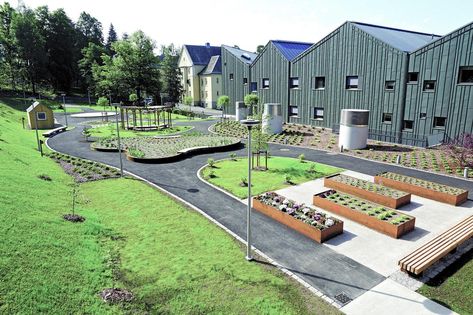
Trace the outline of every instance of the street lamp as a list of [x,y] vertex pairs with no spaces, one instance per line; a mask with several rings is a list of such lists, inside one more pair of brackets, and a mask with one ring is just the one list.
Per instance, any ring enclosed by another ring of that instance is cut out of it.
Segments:
[[67,114],[65,100],[65,95],[67,94],[62,93],[61,95],[63,99],[63,105],[65,120],[66,128],[68,125],[67,118]]
[[252,205],[251,200],[252,202],[251,189],[251,131],[253,127],[259,125],[259,120],[249,119],[241,120],[241,124],[247,127],[248,131],[248,189],[248,195],[247,218],[247,247],[246,260],[252,261],[253,259],[251,252],[251,215]]
[[120,172],[122,178],[123,176],[123,165],[122,158],[121,145],[119,128],[118,115],[118,105],[116,104],[114,104],[115,109],[116,125],[117,131],[118,147],[118,151],[120,162]]

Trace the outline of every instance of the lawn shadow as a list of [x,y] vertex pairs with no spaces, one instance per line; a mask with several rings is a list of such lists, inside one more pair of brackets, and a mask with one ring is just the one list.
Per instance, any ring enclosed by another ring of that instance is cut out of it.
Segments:
[[466,253],[462,255],[462,256],[447,267],[437,275],[433,278],[427,281],[426,284],[432,287],[437,287],[443,284],[446,280],[452,276],[464,266],[473,259],[473,249],[471,249]]
[[403,235],[400,239],[402,239],[408,241],[414,242],[431,233],[430,231],[424,229],[419,227],[415,227],[415,229],[411,232]]
[[346,230],[344,230],[342,234],[336,236],[325,242],[323,243],[330,245],[337,246],[343,243],[351,240],[357,237],[357,235]]

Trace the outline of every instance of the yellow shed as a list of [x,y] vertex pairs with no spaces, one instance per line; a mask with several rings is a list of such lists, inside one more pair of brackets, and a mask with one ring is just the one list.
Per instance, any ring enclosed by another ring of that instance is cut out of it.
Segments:
[[35,101],[27,110],[29,127],[32,129],[36,129],[36,122],[38,125],[38,129],[50,129],[54,128],[55,123],[54,122],[54,116],[53,112],[50,108],[45,105],[39,103],[39,102]]

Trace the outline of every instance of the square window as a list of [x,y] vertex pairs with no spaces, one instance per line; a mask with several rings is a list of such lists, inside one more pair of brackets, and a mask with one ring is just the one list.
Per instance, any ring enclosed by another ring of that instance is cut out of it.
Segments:
[[412,130],[413,128],[413,123],[415,123],[411,120],[404,120],[403,125],[403,130]]
[[257,82],[251,82],[250,87],[251,92],[256,92],[257,90]]
[[392,124],[392,113],[383,113],[382,120],[383,123],[388,124]]
[[459,72],[459,74],[458,83],[469,84],[473,84],[473,67],[469,66],[471,67],[460,67]]
[[298,116],[298,106],[290,105],[289,108],[289,116]]
[[44,112],[37,112],[37,120],[46,120],[46,113]]
[[262,87],[263,89],[268,88],[269,88],[270,81],[269,78],[263,78],[262,81]]
[[433,127],[439,129],[445,129],[446,123],[446,117],[434,117],[434,120]]
[[358,76],[347,76],[346,79],[346,89],[358,89],[359,87],[359,80]]
[[420,113],[420,119],[426,119],[427,115],[426,113]]
[[248,84],[248,78],[243,78],[243,84],[246,85]]
[[297,77],[292,77],[294,78],[290,78],[290,88],[299,88],[299,78]]
[[385,81],[385,90],[390,91],[394,91],[395,87],[395,81]]
[[429,91],[431,92],[435,90],[435,85],[436,81],[434,80],[425,80],[423,86],[423,91]]
[[319,120],[323,120],[324,116],[324,108],[316,107],[315,106],[313,113],[313,119]]
[[418,72],[409,72],[408,75],[407,83],[417,83],[418,81]]
[[232,80],[234,79],[234,74],[232,73],[229,74],[229,79]]
[[318,90],[322,90],[325,89],[325,77],[321,77],[323,76],[319,77],[315,77],[314,84],[314,89]]

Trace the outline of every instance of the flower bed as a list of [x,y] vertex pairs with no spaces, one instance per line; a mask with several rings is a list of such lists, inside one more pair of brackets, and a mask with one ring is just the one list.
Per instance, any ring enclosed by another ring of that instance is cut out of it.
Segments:
[[332,190],[330,190],[314,195],[313,200],[314,205],[335,213],[345,217],[391,237],[398,238],[415,228],[415,218],[411,216],[405,215],[390,208],[384,207],[374,203],[349,195]]
[[375,182],[382,185],[406,191],[419,196],[454,205],[459,205],[466,201],[468,196],[468,191],[463,189],[453,187],[416,178],[389,172],[385,172],[375,176]]
[[411,198],[411,194],[398,190],[390,188],[367,181],[342,174],[338,174],[324,178],[324,186],[330,188],[348,193],[374,202],[392,208],[397,208],[403,205],[410,203]]
[[319,243],[321,243],[339,234],[343,233],[343,221],[339,220],[305,205],[297,203],[273,192],[267,192],[253,198],[253,208],[279,222],[293,229]]

